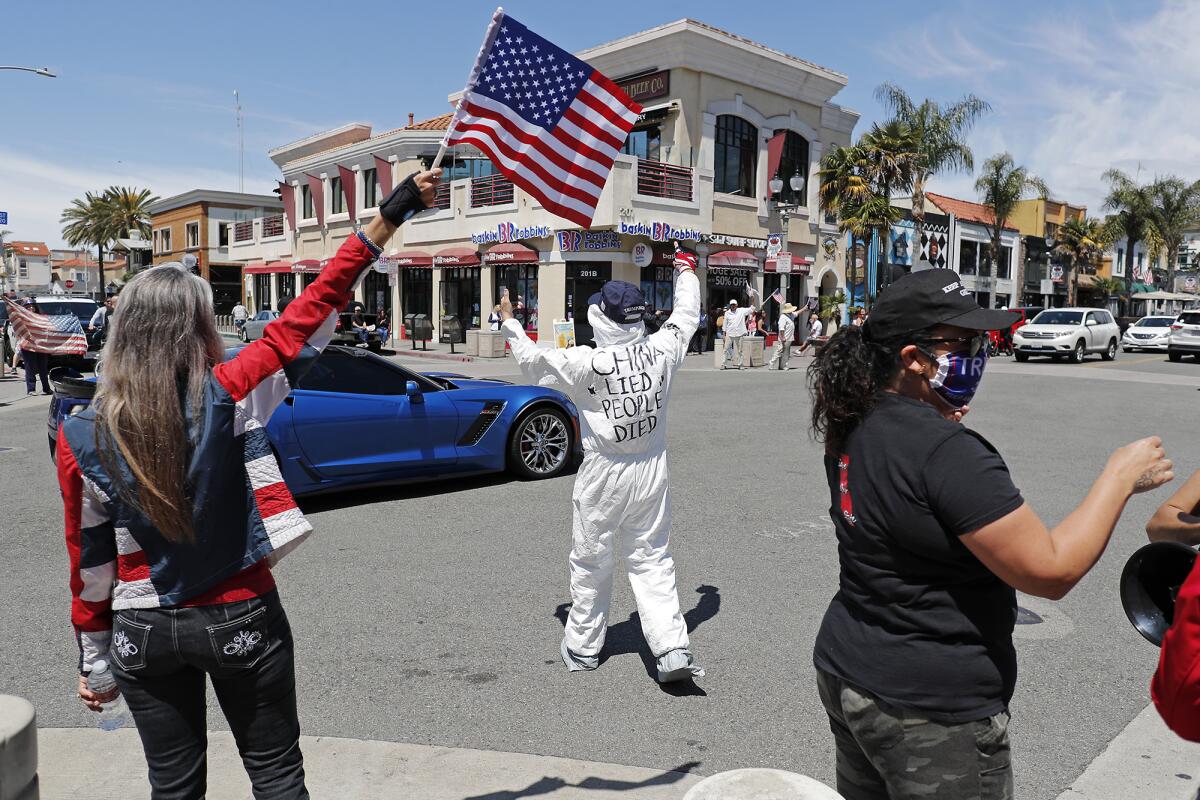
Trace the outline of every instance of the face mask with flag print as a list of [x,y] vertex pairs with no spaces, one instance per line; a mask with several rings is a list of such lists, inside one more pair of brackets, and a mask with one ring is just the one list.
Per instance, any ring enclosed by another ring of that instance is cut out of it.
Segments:
[[931,353],[925,353],[938,365],[937,373],[929,379],[929,384],[934,391],[953,408],[960,409],[970,403],[978,390],[988,359],[986,346],[973,357],[967,352],[951,353],[935,356]]

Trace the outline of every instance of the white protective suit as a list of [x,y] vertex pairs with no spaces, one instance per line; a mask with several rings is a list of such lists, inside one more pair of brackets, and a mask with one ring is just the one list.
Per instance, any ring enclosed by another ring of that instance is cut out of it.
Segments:
[[673,312],[659,331],[646,337],[643,323],[618,324],[592,305],[588,313],[597,348],[539,349],[514,319],[503,323],[504,335],[527,380],[568,393],[579,409],[584,456],[573,489],[573,546],[570,557],[572,605],[566,625],[564,644],[572,653],[594,660],[604,645],[617,547],[625,558],[645,637],[656,658],[690,645],[677,594],[673,559],[668,551],[671,517],[666,442],[668,399],[672,376],[684,361],[689,341],[698,327],[700,296],[698,278],[687,268],[676,275]]

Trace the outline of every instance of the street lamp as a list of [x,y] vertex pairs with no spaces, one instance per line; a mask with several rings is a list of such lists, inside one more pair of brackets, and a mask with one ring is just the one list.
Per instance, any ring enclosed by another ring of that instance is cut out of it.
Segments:
[[37,68],[17,66],[0,66],[0,70],[24,71],[33,73],[44,77],[53,78],[57,78],[56,74],[52,72],[47,68]]
[[[798,209],[804,205],[800,200],[800,196],[805,184],[805,178],[797,171],[788,179],[788,184],[796,199],[794,203],[784,203],[775,199],[775,208],[780,213],[782,238],[784,247],[788,247],[788,229],[791,211]],[[783,180],[776,174],[769,182],[769,188],[772,196],[776,197],[783,191],[784,185]],[[790,273],[781,277],[781,289],[785,299],[789,289]]]

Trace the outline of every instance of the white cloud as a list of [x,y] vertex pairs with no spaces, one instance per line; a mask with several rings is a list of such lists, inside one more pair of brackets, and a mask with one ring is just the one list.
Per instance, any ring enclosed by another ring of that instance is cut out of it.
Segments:
[[[1043,15],[1025,31],[1000,30],[989,36],[987,24],[977,26],[975,40],[986,52],[1007,51],[1013,56],[1003,69],[1004,88],[992,93],[984,82],[975,91],[990,98],[996,111],[979,122],[970,140],[978,162],[998,151],[1008,149],[1017,161],[1045,180],[1056,198],[1087,205],[1091,215],[1103,215],[1102,201],[1107,188],[1099,176],[1109,167],[1118,167],[1145,180],[1170,172],[1190,180],[1200,179],[1200,105],[1194,102],[1195,87],[1200,85],[1200,49],[1193,46],[1200,38],[1200,3],[1195,0],[1167,0],[1153,13],[1135,20],[1106,17],[1058,19]],[[963,176],[946,176],[935,181],[935,190],[971,198],[976,194]]]

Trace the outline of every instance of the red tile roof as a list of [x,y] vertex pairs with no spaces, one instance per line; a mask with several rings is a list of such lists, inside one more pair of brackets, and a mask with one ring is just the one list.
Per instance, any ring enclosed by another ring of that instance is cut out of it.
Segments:
[[445,130],[449,128],[450,121],[453,117],[453,112],[451,112],[428,119],[416,122],[403,128],[402,130]]
[[5,243],[5,247],[12,250],[19,255],[30,256],[48,257],[50,253],[47,245],[43,242],[19,241],[10,241]]
[[58,261],[52,261],[52,266],[55,268],[93,268],[97,266],[97,262],[93,259],[70,258]]
[[[952,215],[961,220],[989,226],[993,225],[995,220],[992,210],[987,206],[977,203],[957,199],[930,192],[926,192],[926,198],[943,212]],[[1010,225],[1004,225],[1005,230],[1015,231],[1018,230]]]

